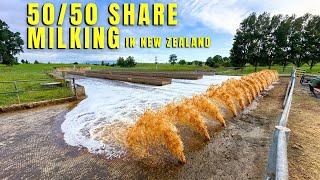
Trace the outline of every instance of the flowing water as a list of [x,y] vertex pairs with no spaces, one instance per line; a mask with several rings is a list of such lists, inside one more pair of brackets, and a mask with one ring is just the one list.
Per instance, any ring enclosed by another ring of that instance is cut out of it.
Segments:
[[118,145],[113,143],[103,143],[93,138],[91,134],[92,130],[93,130],[106,125],[111,125],[119,123],[126,124],[133,124],[142,113],[148,108],[155,109],[160,107],[168,102],[177,101],[183,97],[189,97],[194,94],[198,94],[206,91],[209,85],[213,84],[217,85],[228,79],[238,77],[232,76],[223,76],[218,75],[214,76],[204,76],[204,78],[199,80],[181,80],[173,79],[172,84],[164,86],[154,86],[135,84],[124,82],[114,81],[101,79],[89,78],[80,79],[75,82],[85,87],[87,98],[80,102],[76,107],[66,114],[65,120],[62,124],[61,127],[64,134],[64,139],[68,145],[83,147],[87,148],[90,152],[104,154],[106,157],[111,158],[119,157],[125,153],[125,149]]

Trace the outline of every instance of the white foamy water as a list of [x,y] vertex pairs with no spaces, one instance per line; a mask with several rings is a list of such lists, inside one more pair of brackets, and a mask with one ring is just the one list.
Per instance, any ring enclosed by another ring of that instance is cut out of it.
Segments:
[[130,123],[134,123],[141,114],[148,108],[155,109],[169,102],[177,101],[183,97],[187,97],[204,92],[212,84],[220,84],[224,81],[231,78],[238,78],[234,76],[223,76],[217,75],[215,76],[204,76],[204,78],[199,80],[181,80],[173,79],[172,84],[163,86],[154,86],[135,84],[125,82],[113,81],[101,79],[90,78],[80,79],[76,81],[79,84],[84,86],[87,96],[87,98],[80,102],[76,107],[66,114],[65,119],[61,126],[66,143],[73,146],[85,147],[91,152],[105,154],[108,158],[118,157],[124,153],[125,150],[111,144],[104,144],[90,137],[90,131],[98,127],[118,122]]

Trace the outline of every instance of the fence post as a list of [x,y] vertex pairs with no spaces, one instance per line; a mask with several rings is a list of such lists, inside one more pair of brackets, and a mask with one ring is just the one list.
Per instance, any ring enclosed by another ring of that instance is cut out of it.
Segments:
[[16,81],[13,82],[16,93],[19,105],[21,103],[19,95],[19,92],[17,86]]
[[78,99],[77,94],[75,80],[75,78],[72,78],[73,87],[74,93],[74,97],[75,95],[76,99]]

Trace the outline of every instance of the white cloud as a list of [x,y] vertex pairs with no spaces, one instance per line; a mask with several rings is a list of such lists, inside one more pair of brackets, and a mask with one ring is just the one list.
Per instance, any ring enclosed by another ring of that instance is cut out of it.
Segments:
[[180,7],[184,9],[180,11],[182,18],[188,17],[190,19],[188,23],[191,25],[196,25],[196,22],[200,22],[204,25],[210,28],[216,32],[220,32],[234,34],[240,23],[246,16],[252,12],[262,13],[263,12],[269,12],[272,14],[296,14],[300,16],[306,13],[316,14],[320,14],[319,8],[320,6],[320,1],[318,0],[252,0],[193,0],[189,1],[182,1]]
[[295,14],[299,16],[301,16],[306,13],[316,14],[319,15],[320,13],[320,9],[319,11],[320,5],[320,1],[318,0],[284,0],[280,1],[276,0],[272,0],[269,2],[271,5],[268,11],[275,14],[277,13],[286,14]]
[[1,2],[0,7],[0,19],[5,21],[9,26],[9,27],[15,31],[21,31],[19,32],[25,31],[26,23],[26,4],[21,1],[11,1],[13,0],[9,1]]

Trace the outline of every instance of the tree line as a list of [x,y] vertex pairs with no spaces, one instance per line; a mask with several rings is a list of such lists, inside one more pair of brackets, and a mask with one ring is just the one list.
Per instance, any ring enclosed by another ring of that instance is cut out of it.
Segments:
[[230,57],[232,66],[242,67],[249,63],[256,67],[260,65],[270,67],[275,64],[283,65],[283,69],[290,63],[291,63],[299,67],[306,63],[310,66],[310,70],[316,63],[320,62],[320,16],[308,14],[300,17],[293,15],[292,16],[286,15],[276,15],[272,16],[268,13],[264,13],[259,15],[252,13],[241,22],[240,26],[235,35],[232,49],[230,51]]
[[125,60],[123,57],[119,57],[117,60],[117,61],[116,65],[122,67],[135,67],[137,63],[136,64],[135,60],[133,56],[128,56]]
[[169,57],[169,64],[173,65],[177,64],[182,65],[192,65],[203,66],[204,64],[207,65],[209,64],[202,62],[204,61],[195,60],[191,61],[187,61],[184,59],[182,59],[178,61],[178,58],[176,54],[171,54]]

